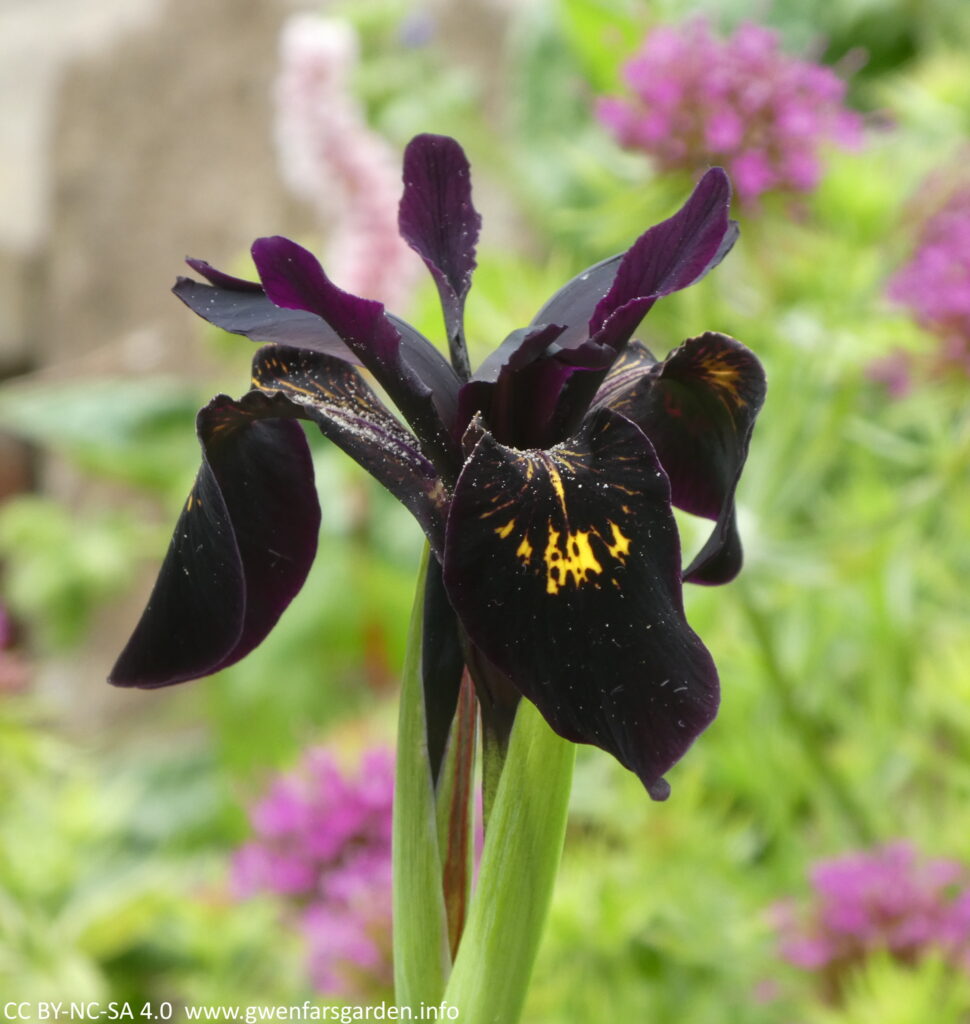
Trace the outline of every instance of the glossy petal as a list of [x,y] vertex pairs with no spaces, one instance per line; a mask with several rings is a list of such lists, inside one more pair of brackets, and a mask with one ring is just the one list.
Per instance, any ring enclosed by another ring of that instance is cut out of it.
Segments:
[[172,292],[195,313],[212,324],[232,333],[241,335],[259,343],[280,343],[321,352],[360,365],[360,360],[350,350],[331,327],[317,315],[300,310],[282,309],[270,301],[259,284],[232,277],[214,269],[203,261],[189,259],[187,263],[213,283],[207,285],[186,277],[179,277]]
[[623,256],[609,291],[597,305],[589,322],[590,335],[618,350],[630,337],[642,318],[658,298],[684,288],[697,281],[721,261],[737,238],[737,228],[728,218],[731,191],[728,177],[721,168],[712,168],[703,177],[684,206],[672,217],[646,231]]
[[638,774],[653,797],[664,798],[669,790],[663,776],[715,715],[718,702],[717,674],[710,656],[685,619],[681,594],[679,541],[669,502],[669,485],[649,442],[634,424],[605,408],[592,416],[577,436],[548,451],[523,451],[501,445],[474,423],[469,440],[479,437],[457,484],[448,523],[444,563],[446,588],[472,643],[538,707],[553,728],[565,738],[600,745]]
[[619,253],[586,269],[561,288],[539,311],[533,319],[532,324],[558,323],[565,325],[565,330],[559,341],[562,346],[571,347],[583,343],[589,336],[589,323],[596,308],[611,288],[620,264],[626,253]]
[[253,363],[253,386],[277,398],[272,408],[274,416],[303,418],[316,423],[323,434],[361,465],[409,509],[421,526],[439,556],[443,547],[445,492],[435,468],[422,452],[416,438],[384,406],[358,372],[342,361],[315,353],[278,346],[267,346],[258,352]]
[[670,480],[673,503],[688,512],[717,521],[711,537],[686,571],[685,580],[697,583],[717,584],[727,582],[741,570],[742,553],[735,520],[734,495],[746,458],[755,419],[764,401],[766,389],[764,372],[756,357],[742,343],[724,335],[710,332],[685,342],[659,364],[640,343],[631,343],[611,370],[597,397],[597,405],[612,408],[635,422],[649,437]]
[[404,156],[404,190],[399,211],[399,233],[425,262],[438,287],[454,361],[462,376],[468,376],[467,355],[464,348],[462,321],[464,303],[476,264],[475,251],[481,220],[472,203],[469,165],[461,146],[454,140],[445,136],[425,134],[416,137],[409,143]]
[[[385,317],[383,304],[354,296],[336,287],[326,276],[315,257],[307,250],[286,238],[276,236],[257,240],[252,247],[252,254],[267,294],[273,302],[284,308],[305,310],[323,318],[374,375],[400,410],[440,468],[447,470],[457,454],[443,410],[454,405],[459,382],[446,360],[417,331],[404,335]],[[414,367],[416,356],[408,350],[414,344],[420,348],[420,361],[437,367],[436,379],[430,383]]]
[[309,450],[301,427],[291,421],[263,420],[270,400],[255,392],[238,403],[220,395],[198,414],[197,428],[204,459],[144,613],[109,679],[119,686],[157,687],[208,675],[241,659],[263,640],[302,585],[315,555],[320,517]]

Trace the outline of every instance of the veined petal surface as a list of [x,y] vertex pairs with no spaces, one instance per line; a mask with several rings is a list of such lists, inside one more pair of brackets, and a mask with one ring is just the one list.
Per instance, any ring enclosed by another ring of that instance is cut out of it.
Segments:
[[627,341],[643,317],[658,298],[689,286],[701,278],[722,260],[737,238],[737,227],[728,218],[731,194],[730,183],[722,168],[712,168],[704,175],[685,204],[676,214],[645,232],[623,256],[609,290],[597,305],[589,322],[589,334],[617,349]]
[[449,342],[460,363],[459,372],[467,378],[468,371],[462,325],[464,302],[472,282],[472,272],[476,266],[475,253],[481,220],[472,203],[469,165],[461,146],[453,139],[442,135],[422,134],[413,138],[405,150],[403,172],[404,190],[399,209],[399,230],[402,237],[422,258],[435,280],[441,300]]

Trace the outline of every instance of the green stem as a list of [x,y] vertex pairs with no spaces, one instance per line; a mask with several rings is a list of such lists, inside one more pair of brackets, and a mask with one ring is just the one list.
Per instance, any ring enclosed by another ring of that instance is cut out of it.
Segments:
[[875,840],[877,833],[870,820],[867,808],[859,801],[829,760],[825,740],[816,721],[795,701],[795,682],[782,665],[769,619],[757,602],[747,585],[740,581],[737,585],[740,603],[759,648],[767,679],[771,685],[782,713],[794,738],[798,740],[804,757],[840,812],[849,829],[860,843],[868,845]]
[[459,950],[444,996],[445,1002],[458,1008],[462,1024],[515,1024],[521,1014],[552,894],[564,840],[575,746],[555,735],[532,704],[523,699],[518,709],[490,818],[477,886]]
[[396,1003],[416,1010],[423,1004],[438,1004],[445,986],[450,961],[438,842],[435,797],[428,752],[422,669],[422,648],[425,581],[429,556],[426,548],[419,575],[402,678],[398,731],[392,835],[393,890],[393,953]]

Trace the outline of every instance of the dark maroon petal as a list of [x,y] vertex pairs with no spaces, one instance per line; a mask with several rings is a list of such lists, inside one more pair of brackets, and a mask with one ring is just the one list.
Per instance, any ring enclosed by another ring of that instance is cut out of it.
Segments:
[[361,465],[409,509],[424,530],[434,550],[440,555],[442,550],[446,492],[434,467],[422,452],[416,438],[384,406],[358,372],[343,361],[308,351],[268,345],[256,354],[253,364],[253,386],[273,397],[274,415],[315,421],[323,434]]
[[[695,282],[721,261],[735,240],[738,231],[728,218],[731,191],[728,177],[721,168],[712,168],[703,177],[686,203],[676,215],[646,231],[624,255],[609,291],[596,307],[589,323],[590,335],[596,336],[608,326],[609,344],[618,349],[630,337],[644,315],[658,298],[684,288]],[[605,335],[597,339],[607,344]]]
[[223,272],[214,267],[206,261],[194,258],[186,258],[185,263],[214,285],[226,289],[236,291],[263,293],[261,283],[247,280]]
[[315,554],[320,517],[310,456],[303,430],[294,422],[262,419],[271,414],[266,397],[255,392],[238,403],[220,395],[199,413],[197,428],[203,452],[202,466],[178,524],[147,608],[109,677],[118,686],[158,687],[208,675],[240,660],[263,640],[303,584]]
[[402,236],[421,257],[431,273],[439,290],[448,335],[456,367],[464,377],[468,375],[462,323],[464,301],[471,284],[472,273],[476,265],[475,252],[481,220],[472,203],[469,164],[461,147],[455,140],[445,136],[425,134],[416,137],[409,143],[404,156],[404,191],[399,210],[399,229]]
[[457,619],[443,586],[441,565],[436,557],[430,557],[428,565],[424,597],[422,641],[422,676],[425,708],[428,751],[433,783],[437,781],[455,714],[464,665]]
[[[443,411],[454,407],[459,381],[443,357],[416,330],[404,335],[386,317],[381,303],[354,296],[336,287],[327,277],[313,255],[307,250],[286,238],[276,236],[257,240],[252,246],[252,254],[268,297],[280,307],[305,310],[323,318],[385,389],[441,469],[456,458],[456,448],[449,432],[452,424],[445,421]],[[415,360],[434,363],[440,369],[434,381],[451,380],[444,392],[423,380],[415,368]],[[410,350],[416,346],[421,350],[419,358]]]
[[566,284],[541,308],[532,321],[533,325],[555,323],[564,325],[565,329],[559,340],[559,344],[564,347],[573,347],[582,343],[589,337],[589,323],[597,306],[609,291],[625,253],[621,253],[610,257],[586,269]]
[[563,329],[557,325],[544,325],[517,330],[494,352],[470,381],[463,385],[459,393],[459,424],[467,424],[476,412],[481,412],[489,430],[504,442],[525,447],[538,446],[554,414],[563,383],[574,369],[545,354]]
[[636,423],[652,441],[671,483],[673,503],[688,512],[717,521],[711,537],[685,572],[686,581],[713,584],[728,582],[741,570],[742,554],[735,520],[734,495],[746,458],[752,429],[767,392],[764,372],[757,358],[741,343],[725,335],[710,332],[686,341],[659,364],[637,341],[630,344],[611,371],[597,397],[597,404],[608,406]]
[[174,294],[199,316],[222,329],[248,338],[257,343],[279,343],[321,352],[359,365],[361,361],[343,342],[333,329],[317,315],[300,310],[282,309],[268,299],[258,284],[254,290],[205,285],[186,277],[179,277],[173,289]]
[[457,483],[447,526],[444,569],[445,586],[470,640],[541,711],[553,728],[567,739],[597,744],[638,774],[655,799],[669,791],[663,777],[715,715],[718,702],[717,674],[709,654],[686,622],[682,603],[679,542],[669,500],[669,485],[649,442],[634,424],[605,408],[592,415],[577,436],[548,451],[523,451],[503,446],[478,428],[480,438]]

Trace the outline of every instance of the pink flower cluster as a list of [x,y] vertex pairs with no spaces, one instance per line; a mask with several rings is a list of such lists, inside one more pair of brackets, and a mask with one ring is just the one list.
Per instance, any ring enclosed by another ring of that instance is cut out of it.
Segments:
[[280,39],[280,70],[277,81],[275,129],[278,157],[283,179],[296,195],[314,205],[327,230],[326,271],[341,288],[398,309],[405,304],[423,267],[418,257],[397,234],[397,210],[401,189],[399,157],[385,139],[367,127],[364,111],[352,92],[351,78],[358,60],[356,32],[347,21],[298,13],[286,21]]
[[946,957],[955,968],[970,972],[970,870],[955,860],[921,858],[909,843],[900,842],[818,863],[810,874],[814,897],[810,906],[801,909],[790,903],[775,908],[783,958],[795,966],[818,974],[827,997],[837,999],[847,973],[876,951],[886,952],[903,964],[913,964],[930,952]]
[[940,340],[937,361],[941,369],[955,369],[970,375],[970,185],[962,184],[946,189],[946,183],[931,179],[922,192],[944,195],[934,212],[925,222],[919,234],[915,255],[890,280],[887,291],[890,298],[909,308],[917,322]]
[[819,151],[825,142],[851,147],[861,140],[861,117],[843,106],[846,85],[831,69],[783,54],[776,32],[752,23],[744,23],[726,40],[713,36],[704,18],[695,18],[676,26],[659,26],[648,34],[639,52],[624,67],[624,80],[635,96],[631,99],[605,98],[598,105],[598,117],[626,147],[644,150],[665,170],[685,168],[691,170],[719,163],[729,172],[741,199],[750,203],[769,190],[804,192],[815,188],[823,172]]
[[366,751],[354,776],[343,773],[327,750],[311,749],[294,772],[276,778],[265,797],[249,811],[255,838],[236,852],[233,872],[236,891],[242,899],[261,892],[282,896],[307,941],[309,970],[316,989],[335,995],[355,996],[384,992],[391,984],[391,824],[394,770],[394,757],[386,748]]

